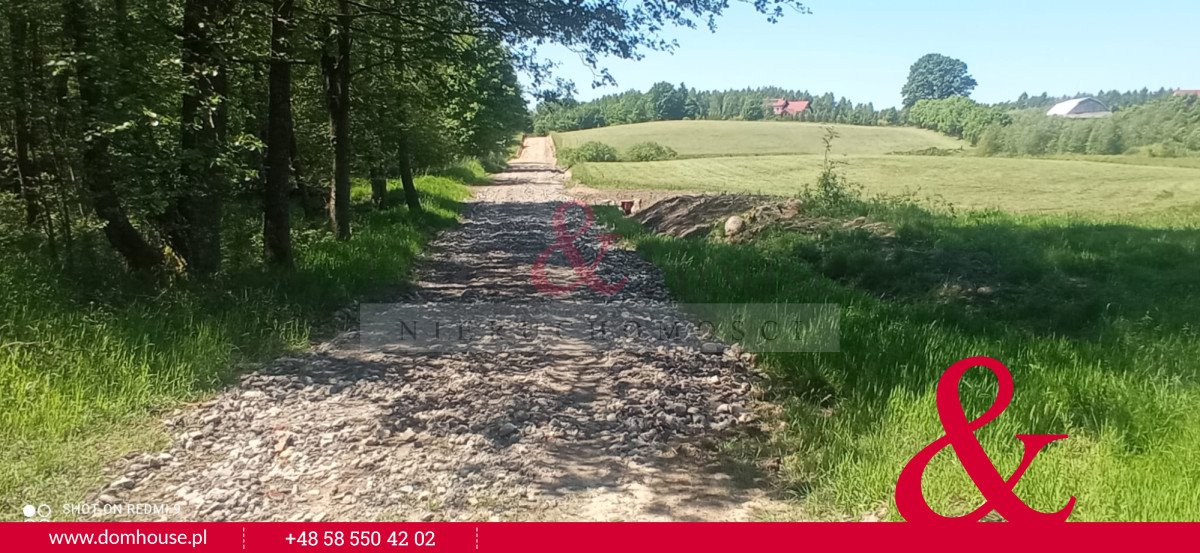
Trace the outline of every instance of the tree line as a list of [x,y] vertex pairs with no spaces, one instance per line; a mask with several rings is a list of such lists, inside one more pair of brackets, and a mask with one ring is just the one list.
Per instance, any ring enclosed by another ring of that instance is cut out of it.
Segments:
[[[712,120],[744,120],[751,121],[778,119],[863,125],[901,124],[900,112],[893,108],[877,110],[872,103],[857,103],[830,93],[815,95],[807,91],[768,87],[715,91],[698,90],[685,85],[659,82],[645,92],[634,90],[604,96],[588,102],[578,102],[569,94],[554,95],[539,103],[533,117],[534,133],[562,132],[615,125],[658,121],[703,119]],[[799,115],[776,116],[769,102],[775,98],[810,101],[808,108]]]
[[[643,49],[670,50],[675,46],[657,34],[666,25],[697,26],[720,14],[730,3],[722,0],[678,0],[636,3],[608,0],[577,4],[551,0],[44,0],[4,0],[0,42],[3,74],[9,76],[2,106],[0,204],[18,205],[19,226],[7,216],[3,228],[37,232],[53,258],[68,264],[82,234],[98,231],[133,271],[157,273],[180,267],[189,275],[207,277],[221,271],[224,222],[230,209],[250,208],[261,212],[264,263],[283,268],[292,266],[292,212],[325,218],[339,241],[352,239],[351,178],[368,178],[376,207],[387,208],[387,180],[400,178],[408,210],[421,209],[412,173],[468,156],[499,160],[529,122],[517,75],[524,71],[540,84],[550,69],[537,55],[536,45],[553,41],[583,52],[594,66],[599,56],[634,57]],[[748,1],[771,20],[804,7],[791,0]]]
[[1095,93],[1079,92],[1072,95],[1050,96],[1045,91],[1038,95],[1033,95],[1023,92],[1015,101],[1001,102],[994,104],[999,107],[1010,109],[1049,108],[1058,103],[1076,98],[1091,97],[1098,99],[1111,109],[1116,110],[1143,104],[1171,96],[1172,90],[1162,87],[1155,91],[1145,88],[1138,90],[1123,91],[1115,90],[1101,90]]
[[1200,97],[1190,95],[1176,97],[1170,96],[1116,111],[1111,117],[1092,119],[1073,119],[1047,116],[1039,109],[1013,113],[1012,123],[1008,125],[994,125],[984,130],[977,141],[980,154],[1044,155],[1049,154],[1089,154],[1108,155],[1136,153],[1162,157],[1180,157],[1200,154]]

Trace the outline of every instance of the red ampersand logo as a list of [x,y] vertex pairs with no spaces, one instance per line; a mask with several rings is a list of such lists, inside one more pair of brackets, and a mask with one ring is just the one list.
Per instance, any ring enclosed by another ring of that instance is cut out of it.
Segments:
[[[939,381],[936,392],[937,409],[946,434],[917,453],[903,469],[898,479],[895,498],[897,508],[902,517],[909,522],[977,522],[994,509],[1010,522],[1036,523],[1063,522],[1068,518],[1077,500],[1072,496],[1064,508],[1056,512],[1046,513],[1031,508],[1014,493],[1014,488],[1031,464],[1035,456],[1050,443],[1067,438],[1067,435],[1015,435],[1025,446],[1023,458],[1014,473],[1006,479],[1000,474],[980,444],[974,433],[1000,415],[1012,401],[1014,390],[1013,376],[1004,364],[989,357],[972,357],[960,361],[949,367]],[[922,490],[922,478],[927,466],[936,454],[948,446],[952,446],[962,465],[986,500],[981,507],[963,516],[946,518],[929,507]],[[968,421],[962,407],[959,391],[959,385],[965,373],[976,365],[986,367],[996,375],[998,382],[997,398],[990,408],[977,419]]]
[[[595,259],[590,263],[586,262],[574,244],[575,240],[586,233],[593,226],[594,214],[590,206],[578,199],[562,203],[557,209],[552,219],[552,223],[556,236],[555,244],[540,253],[532,267],[531,274],[532,281],[539,292],[551,295],[566,295],[585,283],[597,293],[607,296],[613,295],[620,291],[628,281],[628,276],[615,283],[608,283],[596,275],[595,271],[611,244],[618,238],[614,234],[599,234],[599,250]],[[546,267],[550,257],[557,251],[562,252],[571,266],[576,278],[570,284],[558,285],[550,282],[546,275]],[[583,210],[585,220],[579,229],[573,234],[567,229],[566,213],[572,208],[577,206]]]

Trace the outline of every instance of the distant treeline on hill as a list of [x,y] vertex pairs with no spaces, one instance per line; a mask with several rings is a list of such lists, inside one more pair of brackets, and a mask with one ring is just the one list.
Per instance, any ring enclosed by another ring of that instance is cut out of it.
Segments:
[[[910,125],[958,137],[978,146],[977,153],[987,155],[1121,154],[1135,152],[1167,157],[1200,155],[1200,95],[1173,96],[1170,89],[1102,92],[1059,97],[1022,95],[1017,101],[985,105],[963,96],[919,100],[911,109],[900,111],[894,108],[876,110],[871,103],[859,104],[827,93],[816,97],[808,92],[769,87],[722,91],[702,91],[662,82],[645,92],[633,90],[581,103],[568,98],[540,103],[533,118],[534,132],[541,134],[643,122],[692,119],[727,120],[752,120],[779,119],[860,125]],[[1046,116],[1045,109],[1059,102],[1085,96],[1098,98],[1115,111],[1112,117],[1092,119],[1072,119]],[[771,99],[810,101],[808,108],[796,115],[775,115]]]
[[1007,110],[1000,107],[983,105],[963,97],[918,101],[907,114],[909,124],[963,138],[977,146],[977,153],[984,155],[1121,154],[1139,152],[1154,156],[1175,157],[1200,154],[1200,96],[1185,95],[1164,97],[1116,111],[1111,117],[1078,119],[1048,116],[1040,109]]
[[1016,101],[993,104],[998,107],[1010,109],[1043,108],[1049,108],[1058,103],[1075,98],[1090,97],[1096,98],[1106,104],[1110,109],[1117,110],[1147,103],[1156,100],[1171,96],[1173,91],[1164,87],[1152,92],[1148,87],[1140,90],[1123,91],[1113,90],[1107,91],[1101,90],[1095,93],[1080,92],[1072,95],[1060,96],[1050,96],[1045,92],[1033,97],[1027,93],[1022,93]]
[[[700,91],[686,86],[660,82],[645,92],[632,90],[582,103],[566,97],[539,103],[533,119],[535,133],[561,132],[624,124],[686,119],[731,120],[761,120],[778,118],[805,121],[862,125],[901,124],[901,113],[893,107],[878,111],[871,103],[855,103],[843,97],[838,99],[833,93],[814,95],[806,91],[787,90],[776,87],[767,87],[720,91]],[[810,102],[801,114],[776,116],[768,100],[777,98]]]

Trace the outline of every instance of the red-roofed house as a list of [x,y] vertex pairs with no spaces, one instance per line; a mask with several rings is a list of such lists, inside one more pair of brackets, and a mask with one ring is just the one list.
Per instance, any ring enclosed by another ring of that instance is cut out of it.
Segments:
[[805,112],[809,106],[809,101],[803,100],[789,100],[780,98],[769,101],[775,116],[796,116]]
[[1195,95],[1200,96],[1200,89],[1178,89],[1173,92],[1173,96]]

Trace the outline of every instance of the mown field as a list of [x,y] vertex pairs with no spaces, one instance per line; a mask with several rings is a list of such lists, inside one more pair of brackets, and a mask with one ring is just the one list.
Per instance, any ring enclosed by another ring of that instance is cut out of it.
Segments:
[[[1114,214],[1163,210],[1174,206],[1200,203],[1200,168],[1137,165],[1080,160],[1055,160],[961,156],[854,155],[834,158],[845,162],[844,173],[869,194],[909,195],[968,209],[996,209],[1024,213],[1061,213],[1078,212]],[[790,156],[720,157],[636,163],[589,163],[572,168],[573,179],[596,188],[656,188],[700,191],[757,193],[790,196],[801,192],[805,184],[813,183],[821,170],[822,156],[798,155]]]
[[[1154,212],[1200,203],[1200,160],[1125,156],[1083,156],[1054,158],[986,157],[965,154],[942,156],[892,154],[930,148],[946,148],[961,142],[931,132],[905,128],[837,126],[832,159],[843,164],[842,171],[868,195],[911,196],[933,204],[966,209],[997,209],[1019,213],[1082,213],[1114,215]],[[600,141],[620,149],[635,142],[656,141],[679,150],[682,159],[652,162],[585,163],[572,167],[573,180],[596,188],[645,188],[717,192],[757,193],[790,196],[800,193],[821,171],[824,125],[772,122],[674,121],[611,127],[559,134],[555,138],[560,147],[572,147],[586,141]]]
[[[658,122],[616,126],[556,134],[555,141],[560,148],[572,148],[589,141],[600,141],[621,150],[641,142],[654,141],[673,148],[683,157],[789,154],[816,154],[824,151],[823,138],[826,125],[814,123],[721,121],[664,121]],[[874,127],[837,125],[840,135],[838,152],[848,154],[883,154],[932,148],[955,149],[968,147],[965,142],[930,131],[905,127]]]
[[[820,231],[773,230],[737,245],[726,242],[718,229],[709,238],[686,240],[651,234],[610,208],[601,215],[662,270],[676,300],[697,303],[834,303],[843,307],[840,353],[763,354],[768,399],[780,407],[780,424],[767,438],[730,444],[729,453],[754,463],[779,457],[783,488],[797,500],[798,512],[778,516],[856,519],[864,513],[881,511],[896,519],[892,496],[899,471],[916,452],[944,433],[935,410],[934,389],[943,370],[958,359],[982,354],[1002,360],[1014,373],[1017,394],[1011,407],[977,434],[1002,474],[1010,474],[1023,452],[1015,434],[1064,433],[1071,436],[1039,454],[1015,491],[1035,508],[1057,511],[1072,494],[1079,499],[1071,520],[1200,520],[1200,373],[1200,210],[1195,169],[1076,160],[851,156],[844,172],[870,191],[897,192],[917,182],[960,206],[953,210],[937,202],[853,198],[837,202],[809,195],[805,216],[839,220],[863,216],[894,228],[893,238],[835,224]],[[618,185],[794,194],[816,178],[816,156],[685,160],[637,164],[641,170],[622,173]],[[972,510],[984,501],[951,452],[942,452],[926,472],[925,492],[937,510],[950,516]],[[990,406],[995,396],[994,378],[980,368],[967,378],[961,390],[969,419]],[[587,164],[585,171],[622,171],[628,164]],[[751,180],[774,183],[774,190],[746,183]],[[979,212],[965,207],[1001,207]]]
[[[6,290],[0,305],[0,483],[0,517],[18,516],[24,503],[81,501],[83,492],[98,481],[102,465],[131,451],[151,449],[166,439],[151,413],[203,397],[247,368],[287,351],[307,348],[313,333],[330,332],[334,311],[364,297],[389,297],[408,276],[414,259],[435,232],[455,224],[461,201],[469,194],[463,179],[482,178],[463,171],[456,178],[425,176],[417,180],[425,211],[418,216],[399,206],[382,211],[371,208],[369,186],[360,180],[352,190],[357,220],[353,242],[338,242],[317,222],[297,220],[297,243],[304,247],[295,270],[284,274],[263,270],[256,260],[261,256],[261,217],[245,211],[228,215],[226,275],[205,284],[180,284],[164,290],[133,280],[113,256],[98,254],[66,276],[35,252],[22,251],[17,244],[0,242],[5,262],[0,268],[0,284]],[[403,206],[400,190],[391,190],[393,205]]]

